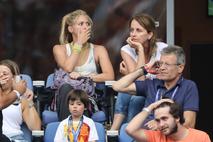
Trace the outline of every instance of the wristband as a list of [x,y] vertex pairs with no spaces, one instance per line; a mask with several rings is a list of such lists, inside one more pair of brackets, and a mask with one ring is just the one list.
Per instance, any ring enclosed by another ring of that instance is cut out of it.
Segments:
[[72,45],[71,48],[73,53],[77,53],[77,54],[81,52],[81,48],[82,46],[78,44],[76,44],[76,43]]
[[141,68],[143,71],[143,75],[147,75],[148,72],[147,71],[145,68],[145,66],[142,66]]
[[18,99],[19,99],[21,95],[20,94],[17,90],[13,90],[13,92],[15,92]]
[[145,111],[150,114],[152,112],[147,108],[143,108],[143,111]]

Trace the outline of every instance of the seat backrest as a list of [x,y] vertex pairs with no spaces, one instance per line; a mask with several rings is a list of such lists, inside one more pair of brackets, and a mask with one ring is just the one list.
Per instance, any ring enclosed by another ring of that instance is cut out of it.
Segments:
[[105,113],[103,111],[99,111],[94,113],[93,113],[91,117],[93,120],[93,121],[98,122],[103,124],[106,120],[107,119]]
[[33,91],[33,82],[31,76],[27,74],[20,74],[22,80],[25,80],[27,84],[27,88],[28,88]]
[[95,142],[106,142],[106,134],[105,129],[103,125],[103,124],[96,122],[95,123],[96,129],[98,134],[99,140]]
[[44,135],[44,142],[54,142],[54,138],[59,124],[61,123],[59,122],[52,122],[48,124],[47,124]]
[[53,85],[53,81],[54,73],[52,73],[48,75],[46,82],[46,88],[51,87]]
[[120,133],[118,137],[119,138],[119,142],[133,142],[134,141],[133,138],[128,135],[125,130],[128,123],[124,123],[121,127],[120,129]]
[[53,111],[45,110],[42,112],[42,122],[45,127],[48,123],[54,122],[57,122],[58,120],[57,112]]

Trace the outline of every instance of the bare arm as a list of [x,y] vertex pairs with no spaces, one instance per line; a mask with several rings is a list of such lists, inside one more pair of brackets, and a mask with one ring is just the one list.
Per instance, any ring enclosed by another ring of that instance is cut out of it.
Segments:
[[152,111],[158,106],[162,103],[165,102],[172,102],[172,100],[168,99],[162,99],[149,105],[146,109],[147,110],[142,109],[144,110],[142,111],[133,118],[127,126],[126,128],[126,132],[131,136],[137,141],[143,142],[147,142],[147,137],[145,133],[143,128],[141,128],[141,126],[144,122],[145,120]]
[[142,44],[138,42],[133,41],[131,37],[128,37],[127,40],[126,40],[129,45],[133,48],[134,48],[136,53],[137,53],[138,57],[135,68],[133,69],[135,70],[139,68],[140,68],[140,67],[145,65],[145,57],[144,48]]
[[[12,91],[8,94],[6,94],[6,95],[2,93],[2,89],[0,84],[0,110],[1,110],[6,107],[13,103],[17,98],[17,96],[15,92],[13,91]],[[23,94],[24,91],[25,93],[26,87],[26,82],[22,80],[23,81],[21,81],[18,83],[14,83],[13,85],[13,89],[16,90],[21,94]]]
[[94,47],[95,52],[95,56],[96,60],[100,65],[102,73],[91,76],[94,81],[97,82],[101,82],[109,80],[114,80],[114,73],[112,65],[110,60],[109,57],[107,50],[102,46],[98,46],[96,45],[95,49]]
[[53,54],[56,62],[59,67],[68,72],[72,72],[74,69],[76,65],[79,58],[80,53],[72,53],[71,56],[67,56],[65,45],[55,45],[53,48]]
[[123,60],[124,61],[127,68],[128,73],[135,71],[136,67],[136,62],[135,62],[133,58],[132,60],[132,57],[130,55],[123,51],[121,51],[121,56]]
[[139,69],[123,77],[119,80],[113,83],[112,87],[115,91],[120,92],[124,92],[132,94],[136,94],[136,87],[134,81],[139,77],[143,75],[143,70],[141,69]]
[[16,93],[12,91],[12,92],[6,95],[2,94],[1,87],[0,89],[0,110],[1,110],[5,108],[14,102],[17,98]]
[[39,116],[34,106],[31,107],[29,104],[30,102],[26,100],[24,100],[22,101],[23,109],[23,117],[24,121],[27,125],[30,130],[41,130],[41,121]]
[[146,118],[147,116],[148,118],[149,113],[145,111],[142,111],[136,115],[129,123],[126,128],[126,130],[127,134],[128,134],[136,140],[136,141],[145,142],[147,141],[147,138],[145,134],[143,128],[142,130],[141,126],[145,120]]
[[[80,51],[78,52],[73,52],[72,51],[71,56],[67,56],[65,45],[55,45],[53,48],[53,54],[56,62],[59,67],[68,72],[72,72],[74,69],[80,57]],[[79,29],[76,41],[73,41],[73,44],[77,46],[81,49],[83,45],[87,42],[90,37],[90,32],[89,28],[86,32],[82,32],[81,29]]]
[[[130,55],[123,51],[121,51],[121,55],[123,60],[124,61],[127,68],[128,73],[134,72],[136,70],[141,67],[145,65],[144,56],[143,50],[142,52],[140,49],[139,53],[140,52],[138,56],[137,62],[134,61]],[[145,78],[145,76],[142,76],[138,78],[140,80],[144,80]]]
[[184,115],[183,113],[185,121],[183,125],[187,127],[194,128],[195,127],[196,119],[196,112],[192,111],[184,111]]

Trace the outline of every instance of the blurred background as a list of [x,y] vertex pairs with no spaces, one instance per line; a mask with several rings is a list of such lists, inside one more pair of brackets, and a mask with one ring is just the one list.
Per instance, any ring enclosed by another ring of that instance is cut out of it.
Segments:
[[[88,12],[94,22],[93,33],[91,41],[95,43],[104,45],[108,51],[116,73],[116,79],[119,79],[118,66],[121,60],[119,49],[125,44],[125,41],[128,35],[128,21],[133,14],[140,12],[144,12],[153,16],[155,20],[159,22],[158,32],[158,36],[162,41],[166,42],[166,15],[167,13],[166,8],[166,0],[0,0],[0,59],[10,58],[17,62],[21,68],[21,72],[24,73],[30,74],[34,80],[45,80],[48,74],[53,72],[56,67],[56,64],[53,58],[52,51],[53,46],[59,43],[58,39],[60,28],[60,24],[62,16],[72,11],[80,8]],[[209,133],[212,138],[213,127],[211,111],[213,98],[212,91],[212,84],[213,76],[212,61],[211,57],[213,52],[213,17],[212,13],[208,11],[208,3],[212,4],[212,0],[170,0],[174,2],[174,43],[183,47],[186,53],[187,63],[186,67],[184,71],[184,76],[195,81],[198,86],[200,95],[200,110],[198,114],[197,125],[196,127]]]
[[119,77],[118,69],[118,65],[120,61],[120,49],[125,43],[128,33],[128,21],[135,13],[144,12],[153,16],[160,24],[158,30],[159,38],[165,41],[166,24],[165,26],[166,18],[166,0],[151,0],[153,1],[145,0],[94,0],[90,1],[84,0],[0,0],[0,59],[9,58],[15,60],[21,68],[21,72],[29,74],[35,79],[44,79],[48,74],[53,72],[56,65],[53,58],[52,49],[54,45],[60,43],[58,42],[61,20],[64,15],[77,9],[82,9],[86,11],[94,21],[93,33],[91,41],[97,44],[101,44],[105,46],[109,52],[110,58],[116,72],[116,76]]

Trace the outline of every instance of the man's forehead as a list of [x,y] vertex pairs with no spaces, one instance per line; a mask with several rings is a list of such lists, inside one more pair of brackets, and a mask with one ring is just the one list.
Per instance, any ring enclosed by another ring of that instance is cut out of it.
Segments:
[[172,60],[177,60],[176,55],[174,54],[164,54],[166,55],[161,55],[160,60],[160,61],[169,60],[174,59]]
[[170,109],[168,106],[166,106],[164,107],[159,108],[154,111],[155,118],[158,119],[165,116],[169,116],[171,114],[169,113]]

